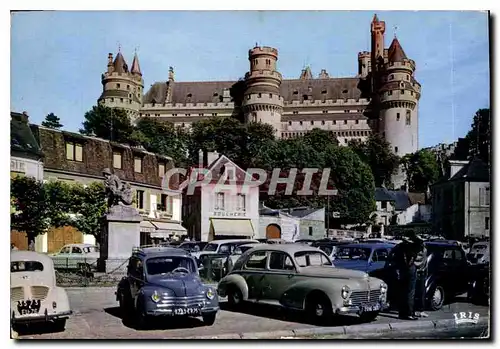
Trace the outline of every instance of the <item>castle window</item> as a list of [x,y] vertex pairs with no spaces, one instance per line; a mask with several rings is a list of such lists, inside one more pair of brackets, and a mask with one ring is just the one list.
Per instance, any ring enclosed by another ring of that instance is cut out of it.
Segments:
[[406,112],[406,125],[411,125],[411,112],[412,111],[408,110]]
[[298,114],[298,111],[293,111],[293,114]]
[[127,85],[127,90],[130,90],[130,85]]
[[348,90],[346,89],[342,91],[342,93],[347,94],[348,92]]
[[398,153],[398,147],[397,146],[393,149],[395,149],[395,153]]
[[397,113],[396,118],[397,121],[401,120],[400,119],[400,113]]
[[325,89],[324,89],[320,92],[323,94],[327,94],[327,90]]
[[177,113],[173,113],[172,116],[177,116],[178,114]]
[[346,137],[344,140],[344,143],[346,143],[346,145],[348,141]]
[[120,84],[118,82],[116,85],[117,90],[118,89],[120,88]]
[[329,112],[326,110],[321,111],[325,114]]
[[314,121],[312,119],[310,123],[312,124],[310,125],[314,125]]
[[190,116],[190,114],[185,114],[185,116]]
[[336,120],[333,120],[333,124],[336,125]]
[[273,96],[271,92],[269,95],[269,98],[272,98]]
[[258,98],[261,98],[261,93],[258,93]]
[[413,96],[413,91],[410,91],[411,96]]
[[120,102],[123,103],[124,101],[124,99],[122,98],[120,98]]
[[392,95],[392,90],[389,90],[388,93],[389,96]]
[[355,120],[355,123],[358,124],[359,124],[359,120]]
[[298,95],[298,91],[296,90],[294,90],[293,93],[294,95]]
[[199,116],[204,116],[204,114],[202,113],[200,113]]
[[350,110],[344,110],[345,113],[350,113]]
[[322,121],[322,125],[325,125],[325,121],[323,119]]
[[303,121],[300,121],[299,124],[302,125],[303,125]]
[[251,99],[251,95],[249,93],[247,96],[247,100],[250,100]]
[[344,124],[347,124],[347,120],[344,120]]
[[185,123],[181,123],[183,124],[180,126],[185,127]]
[[402,95],[403,94],[406,92],[403,90],[400,91]]
[[392,73],[389,78],[391,80],[395,79],[394,78],[394,76]]
[[114,102],[114,98],[111,98],[111,102]]
[[292,121],[290,121],[287,123],[291,126],[292,125]]
[[190,93],[186,95],[188,96],[186,97],[191,98],[192,96],[192,94]]
[[212,113],[212,116],[217,116],[217,113]]
[[308,95],[303,94],[305,95],[303,95],[303,100],[308,100]]

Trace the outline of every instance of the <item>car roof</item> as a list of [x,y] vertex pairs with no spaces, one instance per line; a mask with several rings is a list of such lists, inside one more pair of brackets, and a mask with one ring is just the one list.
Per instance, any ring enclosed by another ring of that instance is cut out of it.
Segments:
[[366,248],[392,248],[396,245],[390,243],[374,242],[371,243],[367,242],[363,242],[361,243],[349,244],[341,246],[344,248],[347,247]]
[[309,247],[308,245],[296,244],[260,244],[248,251],[270,250],[273,251],[279,251],[286,252],[290,254],[293,254],[297,252],[308,251],[312,251],[316,252],[321,250],[315,247]]
[[13,250],[15,251],[11,251],[11,262],[26,261],[35,261],[42,262],[42,264],[48,263],[52,263],[52,259],[48,256],[45,254],[40,253],[31,251],[25,251]]
[[230,243],[235,243],[239,242],[248,241],[248,243],[258,243],[259,241],[251,239],[229,239],[225,240],[213,240],[207,243],[219,244]]
[[427,246],[436,247],[456,247],[456,248],[460,247],[459,245],[454,242],[446,241],[448,240],[444,240],[442,241],[431,241],[425,242],[426,247]]
[[67,246],[72,247],[96,247],[96,245],[83,243],[73,243],[71,244],[67,244],[62,247],[69,247]]
[[180,256],[191,257],[190,253],[184,250],[185,249],[176,248],[168,246],[160,246],[156,247],[150,247],[140,248],[132,254],[142,257],[151,258],[157,257],[174,256]]

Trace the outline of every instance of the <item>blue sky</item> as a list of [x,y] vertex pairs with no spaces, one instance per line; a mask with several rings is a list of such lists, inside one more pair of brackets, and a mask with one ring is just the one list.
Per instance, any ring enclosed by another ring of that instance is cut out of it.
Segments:
[[[75,131],[81,126],[85,112],[94,105],[102,90],[100,76],[105,71],[109,52],[117,53],[119,44],[130,67],[135,48],[137,49],[147,90],[152,83],[168,79],[168,66],[174,66],[176,81],[237,80],[248,70],[247,51],[255,44],[277,47],[279,51],[278,68],[285,78],[297,78],[305,64],[310,65],[315,76],[324,68],[333,77],[354,76],[357,72],[357,52],[369,49],[370,27],[373,11],[306,11],[148,12],[144,11],[84,12],[37,12],[15,13],[11,16],[11,111],[28,111],[32,122],[39,124],[50,111],[61,117],[65,129]],[[377,11],[379,19],[386,22],[386,48],[391,43],[395,31],[407,55],[417,62],[416,78],[422,85],[422,97],[420,101],[419,136],[420,148],[443,142],[451,142],[465,135],[469,129],[475,110],[490,106],[488,17],[486,13],[472,12]]]

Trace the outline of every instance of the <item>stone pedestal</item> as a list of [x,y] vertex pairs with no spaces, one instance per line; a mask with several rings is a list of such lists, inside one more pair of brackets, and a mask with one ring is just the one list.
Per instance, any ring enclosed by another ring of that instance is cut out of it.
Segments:
[[107,273],[126,273],[127,262],[131,255],[133,248],[140,245],[140,224],[143,219],[138,213],[137,208],[118,205],[110,208],[109,212],[105,216],[103,236],[103,242],[101,246],[100,261],[100,269]]

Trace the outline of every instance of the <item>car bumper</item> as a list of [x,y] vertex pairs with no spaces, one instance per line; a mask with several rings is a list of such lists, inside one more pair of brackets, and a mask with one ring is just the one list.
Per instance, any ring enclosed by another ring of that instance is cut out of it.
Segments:
[[67,319],[72,313],[71,309],[70,311],[66,311],[54,314],[39,314],[26,316],[20,315],[16,316],[14,311],[11,316],[11,320],[12,324],[25,324],[30,323],[49,322],[57,320]]
[[345,315],[354,314],[361,315],[362,313],[371,312],[382,311],[389,308],[389,303],[380,301],[378,302],[370,302],[365,304],[359,305],[353,305],[341,307],[336,309],[335,313],[339,315]]
[[193,317],[202,316],[205,314],[211,313],[219,311],[219,306],[215,306],[211,307],[206,307],[202,308],[200,312],[196,314],[183,314],[181,315],[175,314],[174,310],[180,307],[176,307],[160,308],[146,310],[146,314],[149,316],[174,316],[176,317],[189,316]]

